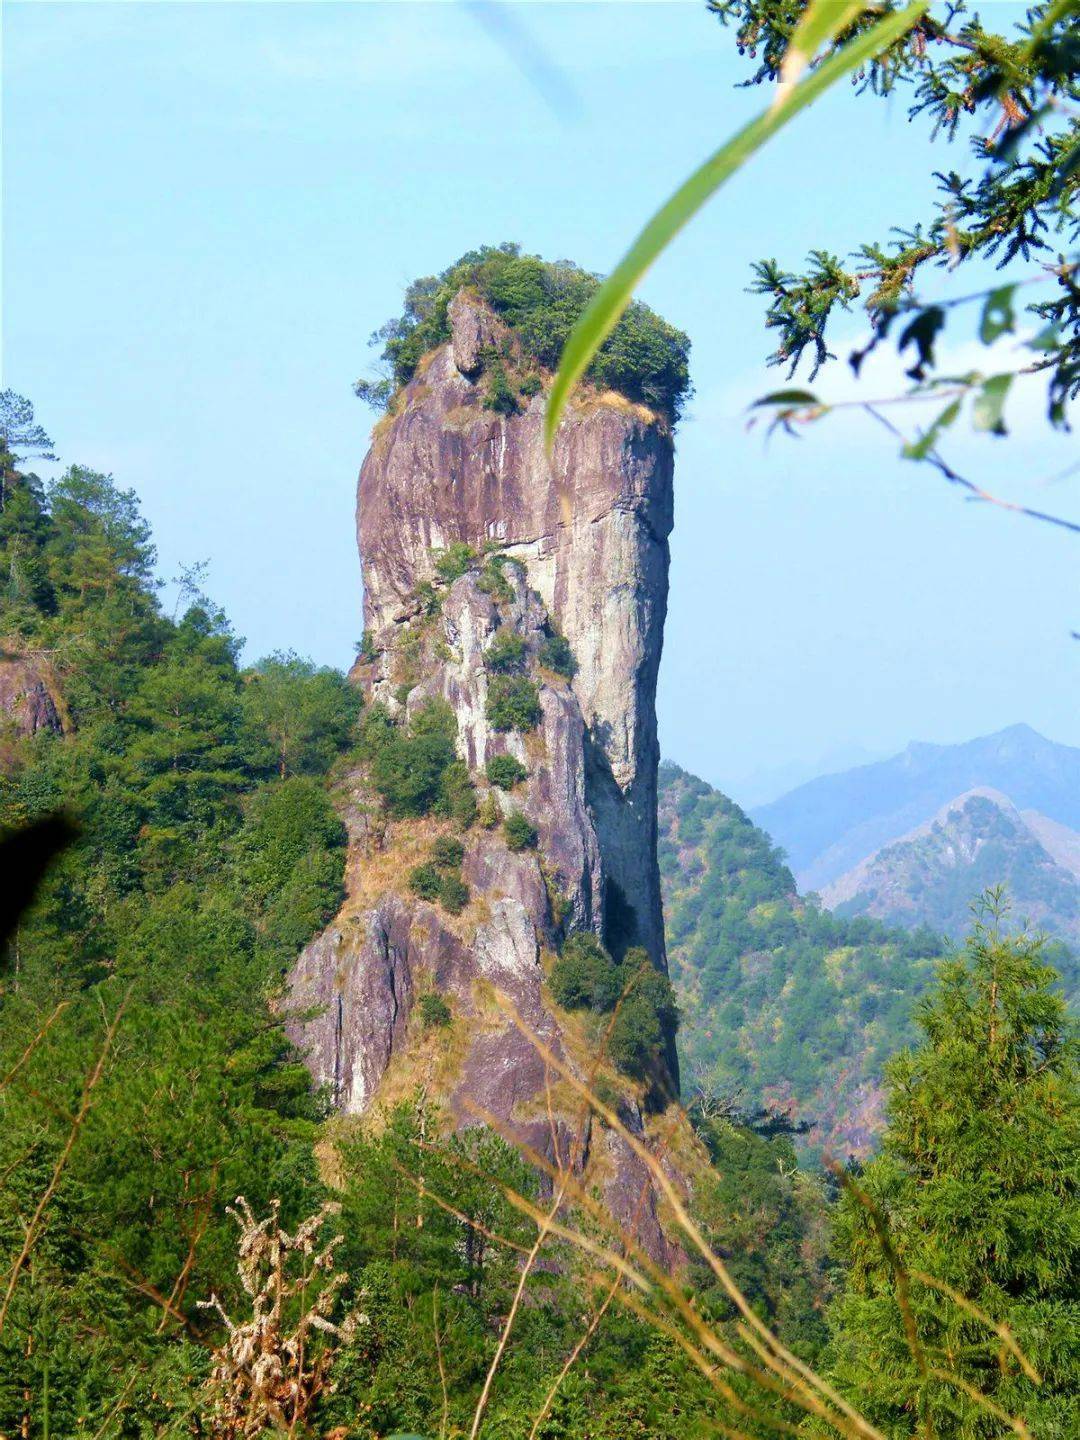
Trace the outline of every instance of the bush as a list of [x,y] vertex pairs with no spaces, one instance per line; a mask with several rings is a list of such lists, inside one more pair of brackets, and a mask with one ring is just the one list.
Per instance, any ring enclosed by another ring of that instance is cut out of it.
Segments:
[[522,812],[516,811],[504,821],[504,833],[508,847],[513,851],[521,851],[525,849],[535,847],[538,837],[538,833],[535,827]]
[[571,679],[576,672],[577,666],[569,643],[565,637],[556,633],[546,638],[540,648],[538,657],[540,664],[567,679]]
[[448,584],[452,582],[469,571],[477,561],[476,552],[467,543],[458,541],[453,543],[434,557],[435,569],[440,579]]
[[431,851],[432,863],[440,869],[457,869],[461,866],[464,856],[464,848],[461,843],[452,837],[440,836],[433,843]]
[[452,1015],[449,1007],[443,997],[435,992],[428,992],[418,997],[417,1005],[422,1023],[425,1029],[446,1027],[451,1023]]
[[416,866],[411,870],[409,878],[409,886],[413,893],[423,899],[431,901],[439,898],[442,882],[442,877],[434,865],[429,862],[425,862]]
[[455,759],[444,770],[440,784],[440,793],[436,808],[437,813],[454,821],[459,828],[466,831],[476,819],[477,809],[476,793],[470,778],[467,765],[461,759]]
[[498,754],[487,761],[486,774],[489,781],[499,788],[508,791],[527,777],[528,771],[516,758],[508,754]]
[[497,357],[487,363],[488,382],[483,402],[484,408],[507,416],[517,414],[519,407],[517,397],[508,379],[502,360]]
[[501,812],[497,802],[492,794],[488,793],[483,798],[479,806],[477,820],[481,827],[487,830],[493,829],[499,823]]
[[578,932],[567,939],[552,969],[549,984],[555,1001],[567,1010],[586,1008],[602,1013],[608,1013],[617,1002],[621,989],[619,970],[614,961],[595,935],[590,932]]
[[484,657],[485,666],[490,670],[502,673],[519,671],[525,662],[526,649],[524,637],[519,633],[511,629],[503,629],[496,634]]
[[644,1080],[657,1062],[663,1037],[660,1022],[655,1009],[644,995],[631,992],[623,1001],[612,1025],[608,1041],[608,1056],[619,1070],[635,1079]]
[[484,566],[478,581],[479,588],[489,595],[498,604],[508,605],[513,600],[514,592],[505,574],[505,566],[515,562],[506,556],[497,554],[491,556]]
[[361,723],[360,751],[363,757],[369,759],[372,785],[383,799],[390,814],[397,818],[416,817],[426,814],[440,801],[446,802],[446,775],[455,763],[454,737],[456,733],[456,719],[444,701],[430,701],[417,711],[407,731],[395,723],[381,706],[372,706]]
[[526,732],[534,730],[542,717],[538,687],[525,676],[496,675],[489,686],[486,711],[488,720],[497,731],[504,732],[511,730]]
[[540,392],[543,388],[543,383],[541,377],[536,373],[525,376],[519,385],[519,394],[524,397],[530,398]]
[[442,874],[439,891],[439,900],[444,909],[450,913],[456,915],[460,913],[468,902],[470,894],[469,888],[458,873],[451,872]]

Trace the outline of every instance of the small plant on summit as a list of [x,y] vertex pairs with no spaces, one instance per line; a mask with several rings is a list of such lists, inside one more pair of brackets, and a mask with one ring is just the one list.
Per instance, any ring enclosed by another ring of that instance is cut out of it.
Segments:
[[568,641],[564,636],[558,633],[553,633],[545,639],[540,648],[538,656],[540,665],[567,679],[572,679],[577,669],[577,664]]
[[448,1027],[452,1020],[452,1013],[444,998],[438,992],[428,992],[423,994],[418,998],[417,1007],[419,1011],[422,1025],[425,1030]]
[[504,821],[504,834],[508,847],[515,852],[536,847],[538,836],[537,829],[522,812],[516,811]]
[[523,667],[526,656],[526,647],[524,637],[513,629],[503,628],[495,636],[484,657],[486,668],[500,673],[517,672]]
[[497,731],[503,732],[514,730],[529,732],[536,728],[542,717],[538,686],[525,676],[496,675],[489,686],[486,710],[488,720]]
[[508,754],[498,754],[487,761],[486,773],[488,781],[502,790],[510,790],[527,777],[528,771],[516,758]]
[[474,549],[465,542],[458,541],[453,543],[436,555],[434,561],[436,571],[440,580],[449,584],[468,572],[476,563],[478,558]]

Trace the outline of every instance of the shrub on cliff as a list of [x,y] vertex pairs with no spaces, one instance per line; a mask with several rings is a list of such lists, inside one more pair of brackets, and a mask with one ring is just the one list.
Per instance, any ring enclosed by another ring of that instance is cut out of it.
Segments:
[[436,572],[442,581],[449,584],[469,571],[477,560],[476,552],[465,542],[458,541],[452,543],[445,549],[437,553],[434,561]]
[[618,967],[597,937],[590,932],[579,932],[568,937],[551,971],[549,983],[554,999],[565,1009],[589,1009],[602,1013],[609,1012],[617,1002],[621,988]]
[[509,790],[526,778],[528,771],[516,758],[508,754],[494,755],[487,763],[486,772],[488,780],[500,789]]
[[513,852],[535,847],[538,837],[537,829],[521,811],[515,811],[504,822],[504,835],[508,846]]
[[514,629],[505,628],[497,633],[485,654],[484,663],[489,670],[505,673],[519,671],[524,662],[526,650],[524,637]]
[[394,721],[382,706],[371,706],[360,727],[361,754],[370,761],[371,784],[383,799],[390,814],[397,818],[422,816],[439,804],[452,811],[455,797],[447,790],[447,778],[456,762],[454,743],[456,723],[452,710],[444,701],[429,701],[415,713],[407,729]]
[[541,665],[567,679],[572,679],[578,668],[568,641],[565,636],[556,633],[547,637],[541,645],[538,658]]
[[542,716],[538,687],[525,676],[496,675],[489,686],[486,709],[487,717],[495,730],[503,732],[513,730],[528,732],[536,728]]
[[[388,322],[370,338],[393,376],[392,382],[357,381],[357,396],[381,408],[391,397],[392,385],[402,386],[412,378],[423,355],[451,337],[447,310],[454,295],[465,286],[476,290],[515,334],[525,356],[547,369],[555,369],[567,337],[599,286],[599,278],[566,261],[552,263],[522,252],[516,244],[470,251],[440,275],[419,279],[407,288],[402,316]],[[690,339],[638,301],[632,303],[600,350],[586,375],[599,386],[615,390],[664,413],[674,423],[690,392],[688,360]],[[507,384],[508,399],[517,408],[513,392]]]

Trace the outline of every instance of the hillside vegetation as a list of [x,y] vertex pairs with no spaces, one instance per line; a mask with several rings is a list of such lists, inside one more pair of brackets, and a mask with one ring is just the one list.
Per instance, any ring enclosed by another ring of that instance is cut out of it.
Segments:
[[780,852],[732,801],[674,765],[662,764],[660,773],[659,846],[670,967],[682,1014],[680,1045],[685,1083],[715,1093],[736,1093],[748,1107],[783,1107],[797,1120],[814,1122],[811,1143],[839,1153],[866,1153],[881,1123],[879,1078],[885,1061],[912,1038],[912,1002],[930,983],[943,946],[929,931],[907,934],[868,919],[841,919],[800,898]]

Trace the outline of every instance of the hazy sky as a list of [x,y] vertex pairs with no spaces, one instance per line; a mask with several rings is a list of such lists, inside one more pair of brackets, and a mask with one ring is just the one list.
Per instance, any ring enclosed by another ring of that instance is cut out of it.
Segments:
[[[512,5],[508,42],[478,4],[8,4],[4,5],[3,382],[30,396],[63,457],[109,471],[139,494],[156,534],[163,576],[209,558],[210,586],[256,655],[286,647],[344,666],[361,631],[360,580],[353,533],[354,482],[372,419],[349,388],[370,363],[367,335],[398,308],[404,285],[481,243],[515,239],[532,251],[602,270],[614,264],[642,221],[688,170],[767,100],[764,90],[734,88],[748,65],[699,2]],[[797,443],[745,432],[745,403],[776,383],[759,299],[745,294],[751,260],[768,254],[794,266],[812,245],[845,251],[922,212],[932,157],[922,122],[908,123],[903,102],[860,101],[847,92],[826,99],[723,192],[650,275],[642,296],[692,335],[696,397],[678,435],[671,602],[659,697],[663,752],[748,802],[814,766],[892,752],[913,738],[953,742],[1024,719],[1053,738],[1080,744],[1077,537],[964,501],[930,472],[895,460],[891,441],[867,420],[819,429]],[[1046,484],[1075,458],[1075,443],[1047,438],[1035,396],[1020,398],[1013,442],[964,441],[951,454],[993,490],[1080,518],[1080,476]],[[973,272],[931,284],[974,289],[982,278]],[[934,160],[972,172],[965,147]],[[869,380],[887,394],[894,374]]]

